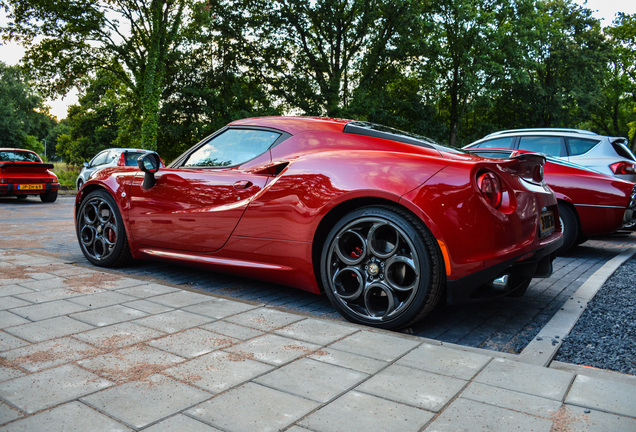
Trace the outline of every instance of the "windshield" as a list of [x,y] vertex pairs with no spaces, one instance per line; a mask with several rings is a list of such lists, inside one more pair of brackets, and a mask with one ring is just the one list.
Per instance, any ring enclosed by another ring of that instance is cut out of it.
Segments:
[[26,151],[14,150],[0,150],[0,162],[35,162],[40,163],[41,161],[38,156],[34,153]]

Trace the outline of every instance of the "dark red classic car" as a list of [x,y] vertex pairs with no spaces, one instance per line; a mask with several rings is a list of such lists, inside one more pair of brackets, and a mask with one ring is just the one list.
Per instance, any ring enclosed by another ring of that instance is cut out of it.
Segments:
[[7,148],[0,148],[0,196],[14,196],[19,199],[23,199],[30,195],[38,195],[43,202],[52,202],[56,201],[60,185],[57,177],[51,170],[54,164],[43,163],[42,159],[35,152],[23,149]]
[[[545,181],[554,191],[558,201],[560,219],[564,237],[564,242],[558,253],[564,253],[574,245],[583,243],[588,237],[612,233],[622,228],[632,228],[636,223],[636,185],[631,182],[597,172],[588,168],[547,155],[544,170]],[[493,158],[510,158],[530,151],[505,149],[465,149],[470,153]]]
[[366,122],[318,118],[276,117],[238,120],[209,136],[163,169],[157,154],[151,153],[138,158],[139,168],[127,167],[105,168],[93,176],[78,193],[76,200],[76,227],[79,244],[87,260],[98,266],[118,266],[132,258],[171,260],[270,281],[317,293],[325,292],[337,310],[353,322],[384,328],[401,328],[423,318],[443,298],[453,302],[499,295],[524,293],[532,278],[549,276],[555,252],[562,242],[556,198],[542,179],[543,156],[523,155],[506,160],[486,159],[441,146],[420,137]]

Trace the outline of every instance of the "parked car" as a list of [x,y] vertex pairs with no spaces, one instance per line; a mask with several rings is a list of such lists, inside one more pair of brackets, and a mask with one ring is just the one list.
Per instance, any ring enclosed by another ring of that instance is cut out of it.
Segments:
[[533,277],[549,277],[555,252],[562,242],[556,198],[541,176],[544,157],[526,154],[503,161],[483,158],[441,146],[422,138],[371,123],[334,119],[291,117],[273,117],[237,120],[197,144],[163,169],[155,152],[139,158],[140,171],[132,167],[100,169],[76,195],[76,233],[82,252],[91,263],[108,268],[124,264],[129,258],[160,259],[196,265],[291,286],[318,294],[323,290],[338,311],[350,321],[382,328],[398,328],[410,325],[427,315],[443,297],[453,302],[498,295],[517,295],[524,292]]
[[92,173],[99,169],[115,166],[130,166],[137,167],[137,160],[140,156],[149,152],[149,150],[129,148],[111,148],[100,152],[87,163],[85,163],[76,180],[77,189],[79,190],[83,184],[87,181]]
[[44,163],[38,154],[30,150],[11,148],[0,148],[0,196],[14,196],[18,199],[24,199],[31,195],[38,195],[42,202],[52,202],[56,201],[60,185],[57,177],[51,170],[54,166],[49,163]]
[[526,150],[542,153],[584,166],[605,174],[615,176],[624,180],[636,182],[636,158],[627,145],[627,138],[603,136],[589,131],[575,129],[543,128],[530,129],[520,129],[506,130],[493,133],[464,147],[464,149],[483,148],[504,148]]
[[[559,209],[559,216],[563,231],[564,243],[557,253],[564,253],[576,244],[582,244],[588,237],[612,233],[622,228],[630,228],[636,225],[636,185],[632,182],[624,181],[554,157],[547,156],[544,171],[545,182],[552,188],[557,198]],[[504,149],[468,149],[470,153],[486,157],[507,159],[529,151]]]

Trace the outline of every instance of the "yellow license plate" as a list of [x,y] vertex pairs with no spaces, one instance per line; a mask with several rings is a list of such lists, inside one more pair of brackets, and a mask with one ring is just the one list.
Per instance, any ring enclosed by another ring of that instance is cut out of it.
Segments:
[[43,186],[39,184],[20,184],[22,185],[18,185],[18,190],[38,190],[43,189]]
[[545,211],[541,213],[540,233],[541,237],[545,237],[555,231],[555,222],[554,213],[551,211]]

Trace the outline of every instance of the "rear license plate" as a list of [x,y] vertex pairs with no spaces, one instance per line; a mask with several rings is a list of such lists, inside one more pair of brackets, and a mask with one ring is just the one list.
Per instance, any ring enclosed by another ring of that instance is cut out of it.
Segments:
[[40,184],[20,184],[17,189],[20,190],[38,190],[43,189],[43,186]]
[[554,213],[551,211],[543,211],[541,214],[540,232],[540,236],[543,237],[550,235],[551,233],[555,231],[555,222]]

